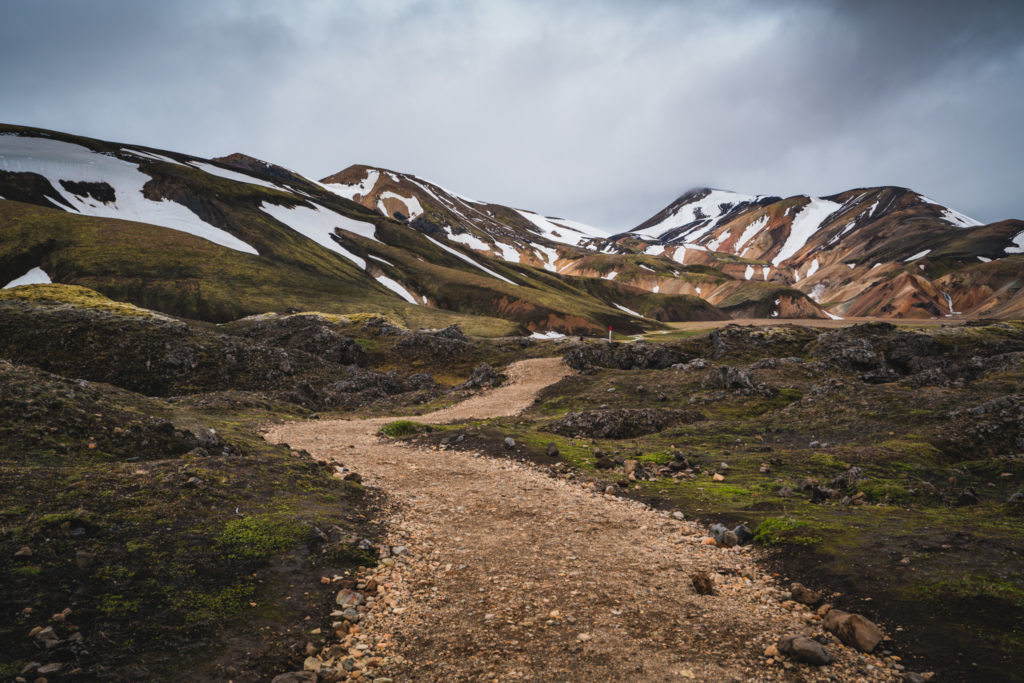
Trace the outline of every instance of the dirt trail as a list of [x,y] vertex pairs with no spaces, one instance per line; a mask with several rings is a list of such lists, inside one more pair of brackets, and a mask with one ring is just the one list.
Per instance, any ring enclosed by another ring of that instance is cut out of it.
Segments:
[[[340,667],[350,653],[358,666],[378,655],[380,668],[366,670],[395,680],[442,681],[515,680],[548,681],[598,681],[896,680],[896,674],[880,659],[829,643],[837,663],[821,668],[778,662],[764,656],[764,649],[786,633],[820,634],[820,619],[806,608],[787,603],[750,548],[723,549],[700,544],[703,529],[631,501],[591,491],[527,465],[456,451],[441,451],[392,443],[375,436],[380,426],[396,418],[294,423],[274,426],[265,437],[340,462],[361,473],[365,485],[381,487],[390,501],[383,520],[390,528],[388,544],[409,550],[376,572],[383,588],[357,634],[319,656],[327,666]],[[531,403],[539,390],[570,372],[555,358],[514,363],[508,371],[513,384],[485,393],[456,406],[414,419],[433,423],[518,413]],[[717,582],[718,596],[697,595],[689,578],[697,571],[708,571]]]

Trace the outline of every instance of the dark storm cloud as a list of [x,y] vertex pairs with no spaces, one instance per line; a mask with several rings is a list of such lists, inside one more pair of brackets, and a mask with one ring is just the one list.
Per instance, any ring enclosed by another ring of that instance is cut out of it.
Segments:
[[355,162],[417,173],[459,192],[616,229],[636,224],[690,186],[706,184],[754,194],[832,193],[860,185],[907,185],[984,221],[1024,216],[1021,119],[1024,102],[1024,12],[1020,3],[764,1],[676,2],[393,1],[339,2],[187,1],[37,1],[0,3],[0,119],[211,156],[241,150],[319,178]]

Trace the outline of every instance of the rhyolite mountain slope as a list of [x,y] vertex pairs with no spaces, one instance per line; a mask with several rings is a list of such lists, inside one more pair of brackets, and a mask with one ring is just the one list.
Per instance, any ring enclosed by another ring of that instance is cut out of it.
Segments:
[[954,314],[1014,317],[1024,312],[1024,222],[1008,221],[985,226],[907,189],[888,187],[854,190],[822,198],[752,196],[707,189],[691,191],[633,230],[610,237],[581,223],[467,198],[412,175],[368,166],[353,166],[316,182],[288,169],[240,153],[212,159],[22,127],[0,127],[0,285],[52,281],[84,285],[117,298],[178,315],[220,321],[266,311],[288,309],[384,313],[410,326],[442,326],[457,321],[478,334],[542,333],[604,334],[609,326],[628,334],[656,328],[663,322],[733,317],[820,318],[831,316],[933,317]]
[[[921,317],[961,314],[1017,316],[1023,304],[1019,292],[1024,279],[1024,222],[1013,219],[985,225],[906,188],[880,187],[851,190],[826,197],[793,196],[788,198],[743,195],[706,188],[688,192],[653,217],[628,232],[614,236],[600,246],[614,245],[618,251],[662,255],[682,264],[709,266],[746,281],[792,285],[835,314],[846,316]],[[714,291],[707,299],[719,305],[722,298]]]

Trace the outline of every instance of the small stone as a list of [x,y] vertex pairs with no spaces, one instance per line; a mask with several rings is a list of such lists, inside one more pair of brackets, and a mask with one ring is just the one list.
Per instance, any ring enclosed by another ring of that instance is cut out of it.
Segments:
[[322,667],[322,662],[315,657],[310,656],[305,659],[303,666],[304,670],[316,673],[320,671]]
[[639,464],[639,461],[634,459],[626,459],[623,464],[623,470],[625,475],[628,476],[635,473]]
[[712,477],[713,481],[718,482],[722,482],[726,479],[725,478],[721,473],[716,472]]
[[767,474],[771,472],[771,467],[769,463],[761,463],[759,467],[759,473],[763,474]]
[[671,513],[671,517],[676,520],[681,521],[685,520],[685,514],[680,511],[674,511]]
[[817,608],[816,612],[818,616],[824,618],[833,607],[832,603],[824,603]]
[[362,478],[360,474],[356,472],[348,472],[341,478],[346,481],[350,481],[357,484],[362,482]]
[[510,437],[505,437],[504,442],[506,448],[514,448],[516,444],[516,442],[513,438],[509,436]]
[[780,655],[777,645],[773,644],[764,649],[764,656],[769,657],[775,657]]
[[1024,506],[1024,492],[1018,491],[1010,496],[1008,499],[1008,504],[1016,506]]
[[397,556],[395,557],[404,555],[408,553],[408,549],[403,546],[395,546],[391,548],[392,555]]
[[808,588],[801,583],[793,582],[790,587],[790,592],[794,601],[807,605],[814,605],[821,601],[821,594]]
[[86,569],[94,565],[97,558],[96,553],[85,550],[78,550],[75,557],[76,565],[81,569]]
[[741,545],[745,545],[753,540],[753,532],[744,524],[739,524],[732,531],[737,539],[737,543]]
[[31,548],[27,546],[23,546],[17,550],[14,554],[14,558],[28,558],[33,556],[33,552]]
[[341,617],[347,621],[353,623],[357,622],[361,619],[361,615],[359,613],[356,609],[350,607],[342,611]]
[[201,478],[194,476],[188,478],[182,486],[184,488],[199,488],[203,486],[205,482]]
[[794,661],[807,663],[816,666],[830,665],[834,660],[833,656],[824,649],[821,644],[814,640],[805,636],[796,634],[789,634],[780,638],[776,646],[779,652],[786,655]]
[[794,496],[794,492],[793,489],[787,486],[783,486],[778,490],[777,495],[783,498],[790,498]]
[[867,653],[873,651],[883,638],[881,630],[871,621],[859,614],[852,614],[836,609],[831,609],[826,615],[823,621],[824,629],[834,634],[845,644]]
[[36,673],[43,676],[58,674],[63,668],[63,663],[55,662],[39,667]]
[[554,442],[549,442],[546,448],[546,455],[549,457],[559,457],[560,452],[557,446]]
[[730,530],[726,530],[722,535],[722,539],[719,545],[726,548],[730,548],[735,547],[738,543],[738,539],[736,534]]
[[344,609],[347,608],[354,608],[364,603],[364,597],[360,592],[349,589],[343,589],[336,595],[336,603]]
[[715,595],[716,593],[713,580],[711,578],[706,572],[697,572],[691,576],[691,582],[696,592],[701,595]]
[[592,639],[592,635],[588,633],[581,633],[577,634],[577,640],[584,642],[588,641]]

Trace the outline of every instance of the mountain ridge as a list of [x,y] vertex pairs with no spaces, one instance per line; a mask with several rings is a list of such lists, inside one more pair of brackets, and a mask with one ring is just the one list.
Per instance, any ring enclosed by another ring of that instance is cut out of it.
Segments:
[[[316,181],[291,170],[238,152],[212,159],[22,127],[0,125],[0,197],[68,213],[147,224],[178,231],[260,260],[255,281],[238,265],[230,275],[194,265],[176,272],[192,282],[203,311],[220,310],[219,317],[258,312],[229,286],[264,288],[259,306],[379,309],[420,321],[448,312],[507,320],[522,331],[603,334],[609,325],[628,334],[656,328],[663,322],[713,317],[932,317],[966,315],[1020,315],[1024,266],[1024,222],[1012,219],[984,225],[907,188],[892,186],[857,188],[821,197],[748,195],[711,188],[693,188],[631,230],[610,236],[582,223],[463,196],[409,173],[356,164]],[[65,242],[62,255],[75,251],[74,268],[48,266],[61,281],[98,287],[110,296],[129,296],[125,279],[144,283],[139,298],[180,315],[193,309],[164,301],[173,287],[156,253],[148,266],[84,255],[85,244]],[[11,283],[30,272],[51,276],[40,259],[53,259],[58,231],[37,230],[35,243],[19,226],[44,220],[24,208],[5,211],[7,250],[0,254],[0,280]],[[157,239],[145,228],[99,228],[73,223],[99,241],[126,230]],[[343,292],[326,299],[315,290]],[[285,282],[308,282],[290,290]],[[409,305],[431,310],[410,313]]]

